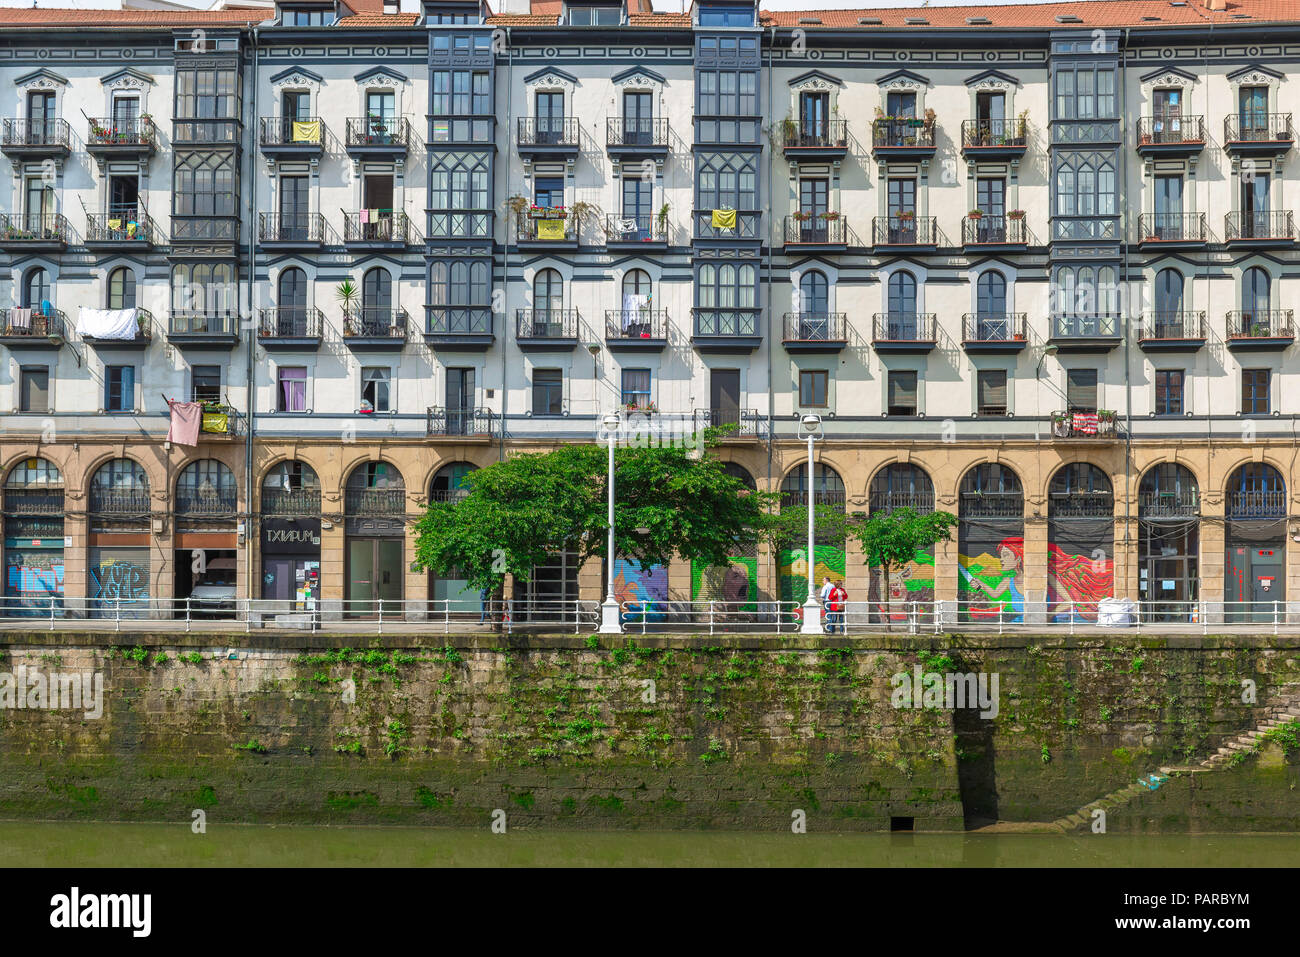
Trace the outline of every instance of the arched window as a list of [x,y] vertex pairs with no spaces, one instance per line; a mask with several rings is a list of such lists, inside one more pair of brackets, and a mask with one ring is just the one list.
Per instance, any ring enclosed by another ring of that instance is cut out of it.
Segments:
[[23,286],[23,306],[44,313],[43,304],[50,301],[50,285],[48,274],[44,268],[36,267],[27,272]]
[[985,463],[969,470],[964,477],[961,486],[960,512],[963,519],[976,518],[1022,518],[1024,510],[1023,488],[1017,475],[1011,468],[995,463]]
[[405,514],[405,490],[403,477],[395,467],[387,462],[365,462],[355,468],[347,480],[345,492],[345,513],[350,516],[397,516]]
[[625,304],[629,297],[649,297],[651,293],[651,281],[648,273],[640,269],[632,269],[623,277],[622,292]]
[[755,480],[750,472],[742,466],[737,463],[731,462],[727,462],[722,464],[722,469],[725,475],[738,479],[743,483],[745,488],[752,490],[756,489],[756,484]]
[[56,466],[44,458],[34,457],[22,461],[10,471],[5,484],[5,488],[63,488],[63,483],[61,474]]
[[237,507],[237,483],[233,472],[219,460],[203,459],[192,462],[183,469],[177,481],[175,511],[177,515],[202,515],[206,516],[234,514]]
[[935,500],[933,482],[925,469],[913,465],[897,463],[887,466],[879,471],[872,480],[869,497],[870,512],[889,512],[896,508],[909,508],[922,513],[933,512]]
[[279,463],[267,471],[263,479],[261,494],[261,512],[268,515],[291,515],[305,517],[319,517],[321,500],[319,479],[313,468],[305,462],[292,460]]
[[1157,323],[1175,321],[1183,310],[1183,297],[1184,283],[1182,274],[1173,268],[1165,268],[1157,274],[1155,284],[1155,310]]
[[6,516],[37,516],[58,517],[61,524],[64,509],[64,483],[58,467],[44,458],[34,457],[23,460],[10,471],[5,481],[3,505]]
[[1114,500],[1112,485],[1108,476],[1097,466],[1087,463],[1072,463],[1061,468],[1053,477],[1049,490],[1049,518],[1108,517],[1113,514]]
[[888,310],[891,318],[915,317],[917,308],[917,293],[915,277],[909,272],[905,270],[899,270],[891,274],[888,283]]
[[1248,333],[1252,323],[1268,324],[1271,307],[1271,285],[1269,273],[1261,267],[1256,266],[1245,270],[1242,281],[1242,302],[1243,320],[1247,325],[1244,331]]
[[559,321],[559,314],[564,308],[563,285],[560,275],[556,270],[547,268],[540,271],[535,277],[533,286],[535,318],[541,322]]
[[[976,292],[976,310],[981,322],[990,321],[994,322],[1005,321],[1007,308],[1007,283],[1004,275],[996,270],[986,270],[978,277]],[[1004,335],[998,338],[1010,338],[1010,336]]]
[[[844,482],[838,472],[829,466],[818,463],[815,467],[813,474],[812,492],[815,505],[829,505],[840,511],[845,509],[846,499]],[[783,508],[793,506],[806,506],[808,487],[807,477],[808,473],[806,464],[800,464],[791,470],[783,480],[781,488],[781,504]]]
[[805,316],[816,317],[826,315],[829,311],[828,293],[829,285],[826,275],[819,270],[806,270],[800,278],[799,292],[800,296],[797,312]]
[[109,274],[108,285],[107,308],[115,310],[136,308],[136,282],[133,270],[126,267],[118,267]]
[[110,514],[147,515],[150,510],[148,478],[144,468],[135,461],[124,458],[109,460],[99,467],[92,476],[90,490],[90,509],[92,513]]
[[1272,518],[1285,517],[1287,513],[1286,490],[1285,482],[1277,469],[1267,463],[1249,463],[1238,468],[1230,477],[1227,484],[1227,517],[1232,518]]
[[392,281],[390,273],[382,267],[375,267],[364,273],[362,287],[362,322],[367,335],[386,335],[393,323]]
[[1174,463],[1163,463],[1149,469],[1140,482],[1138,506],[1139,518],[1146,519],[1196,516],[1199,512],[1199,491],[1197,482],[1191,471],[1185,467]]
[[464,485],[464,479],[478,467],[466,462],[456,462],[441,467],[432,479],[429,502],[456,501],[468,494],[468,490]]
[[305,273],[302,269],[295,267],[284,269],[280,274],[278,284],[278,305],[282,315],[304,314],[307,303],[307,278]]

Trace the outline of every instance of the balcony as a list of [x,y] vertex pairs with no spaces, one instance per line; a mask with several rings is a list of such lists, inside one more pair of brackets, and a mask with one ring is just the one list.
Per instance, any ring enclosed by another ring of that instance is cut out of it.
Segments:
[[576,157],[580,143],[580,125],[577,117],[521,117],[517,119],[516,145],[520,155],[542,158],[563,158]]
[[1201,247],[1209,241],[1205,213],[1161,213],[1157,214],[1139,214],[1137,224],[1139,247],[1146,249],[1183,249]]
[[67,121],[58,118],[32,120],[24,119],[5,119],[0,127],[0,151],[11,158],[20,160],[59,157],[67,157],[71,151],[71,131]]
[[216,146],[220,145],[233,146],[241,142],[243,126],[242,121],[233,117],[196,119],[195,118],[173,117],[172,145],[195,146]]
[[466,305],[427,305],[426,310],[426,327],[424,338],[427,345],[441,352],[484,352],[492,346],[495,340],[491,305],[472,306]]
[[667,118],[621,117],[608,117],[607,121],[606,142],[607,152],[613,157],[632,159],[639,157],[665,157],[669,149],[670,127]]
[[1247,112],[1225,116],[1224,124],[1224,147],[1227,152],[1239,155],[1265,155],[1286,152],[1294,144],[1295,136],[1290,113]]
[[345,516],[350,517],[404,517],[406,509],[406,488],[346,488],[344,494]]
[[[1051,416],[1051,436],[1055,439],[1115,439],[1119,434],[1116,412],[1109,410],[1083,409],[1068,409],[1063,411],[1053,412]],[[1064,516],[1060,504],[1077,500],[1084,503],[1093,501],[1089,493],[1076,490],[1058,500],[1054,499],[1051,504],[1051,511],[1054,516]],[[1095,493],[1109,501],[1113,501],[1112,493]],[[1108,507],[1102,514],[1109,516],[1111,512]]]
[[[174,214],[171,218],[171,239],[173,243],[195,243],[199,244],[218,243],[234,246],[238,245],[240,237],[240,219],[234,216],[210,217],[182,217]],[[201,249],[193,254],[199,256],[211,255],[207,249]],[[222,255],[234,255],[236,251],[232,249]],[[172,248],[173,256],[182,251]]]
[[927,354],[937,346],[936,331],[936,313],[891,313],[876,313],[873,317],[872,340],[875,351],[897,354]]
[[140,209],[129,212],[119,210],[103,214],[88,214],[85,244],[88,248],[122,250],[124,246],[146,249],[159,245],[158,231],[144,210]]
[[1293,214],[1288,211],[1271,212],[1231,212],[1225,216],[1225,240],[1230,244],[1245,247],[1260,248],[1289,246],[1295,242],[1296,236]]
[[461,440],[475,439],[484,440],[491,439],[493,432],[493,413],[487,409],[474,409],[431,407],[426,411],[426,435],[431,438],[451,438]]
[[210,485],[198,490],[192,488],[178,489],[173,501],[174,514],[178,519],[195,518],[201,519],[218,517],[233,518],[238,510],[238,499],[236,490],[227,488],[213,489]]
[[362,160],[393,160],[406,154],[412,138],[410,124],[406,118],[372,116],[347,118],[345,124],[345,149],[349,155]]
[[729,429],[728,433],[722,439],[750,442],[763,438],[768,434],[767,419],[753,409],[725,408],[694,409],[694,420],[695,428],[701,430],[706,428]]
[[139,160],[151,156],[156,148],[156,131],[152,120],[131,117],[126,119],[92,118],[88,119],[88,134],[86,140],[86,151],[95,157],[99,163],[115,159],[130,159]]
[[58,516],[66,513],[65,494],[63,487],[37,491],[33,490],[5,489],[3,495],[3,510],[5,515],[33,516],[38,515]]
[[291,352],[316,351],[322,342],[324,322],[320,309],[303,306],[280,306],[264,308],[259,311],[258,341],[267,351],[284,351]]
[[1136,326],[1135,335],[1138,347],[1147,353],[1164,352],[1193,352],[1198,350],[1206,343],[1205,315],[1204,311],[1178,311],[1174,312],[1157,312],[1146,315]]
[[[1112,492],[1103,491],[1074,490],[1067,492],[1050,492],[1048,498],[1048,514],[1052,519],[1091,518],[1111,518],[1114,514],[1114,496]],[[1094,435],[1077,434],[1065,438],[1098,438]]]
[[1059,314],[1051,317],[1049,343],[1057,347],[1059,352],[1086,353],[1106,353],[1122,344],[1123,318],[1117,313],[1100,313],[1096,314]]
[[235,315],[224,313],[194,312],[172,312],[168,332],[168,342],[181,348],[218,348],[232,351],[238,342],[238,330],[239,318]]
[[793,161],[831,159],[843,159],[847,154],[848,145],[847,120],[833,119],[815,123],[806,123],[801,120],[789,119],[783,122],[781,127],[783,152],[788,159]]
[[1202,116],[1188,116],[1172,114],[1138,118],[1137,137],[1136,149],[1140,156],[1187,156],[1194,155],[1203,149],[1205,144],[1205,124]]
[[96,487],[92,486],[89,495],[89,514],[124,521],[136,520],[141,521],[148,519],[152,509],[150,494],[147,489],[121,489]]
[[847,346],[847,313],[838,312],[834,313],[793,312],[783,314],[783,345],[788,353],[838,353]]
[[976,119],[964,120],[961,125],[962,151],[968,160],[981,161],[1020,158],[1027,150],[1027,124],[1024,118],[1007,119]]
[[308,249],[320,247],[325,241],[327,227],[323,215],[318,213],[299,213],[286,215],[277,213],[259,213],[258,241],[264,248],[287,249]]
[[154,320],[153,314],[144,308],[135,307],[136,323],[130,338],[100,338],[78,331],[83,342],[95,348],[97,352],[111,352],[141,350],[147,349],[151,342]]
[[661,249],[666,247],[668,242],[667,215],[661,217],[646,213],[631,215],[607,214],[605,226],[607,248],[624,250],[637,249]]
[[1199,493],[1194,490],[1182,489],[1174,491],[1157,491],[1141,491],[1138,496],[1138,514],[1140,519],[1193,519],[1198,517],[1200,513]]
[[846,218],[837,213],[815,214],[797,213],[784,218],[784,245],[788,251],[842,252],[847,250],[850,236]]
[[755,308],[747,309],[699,307],[693,309],[693,326],[692,343],[699,352],[732,353],[752,353],[761,345],[762,337],[759,327],[760,310]]
[[382,352],[401,351],[407,340],[408,316],[404,309],[387,309],[362,306],[357,312],[344,315],[343,335],[345,345],[354,352]]
[[1024,493],[1019,491],[1013,492],[976,491],[961,493],[959,510],[962,519],[1022,519],[1024,515]]
[[908,508],[920,514],[934,513],[935,508],[935,495],[933,491],[892,491],[872,489],[868,495],[868,505],[869,513],[889,513],[899,509]]
[[275,159],[314,158],[322,154],[327,136],[327,128],[319,116],[300,119],[285,117],[261,117],[259,124],[259,146],[264,156]]
[[1016,216],[983,214],[978,216],[967,216],[962,219],[962,242],[967,252],[993,252],[1026,247],[1029,243],[1029,234],[1023,212]]
[[932,157],[935,152],[935,124],[932,116],[928,119],[905,117],[887,117],[874,120],[872,126],[872,150],[881,159],[920,159]]
[[[841,490],[819,489],[813,488],[811,497],[814,506],[825,506],[841,513],[845,511],[847,497],[845,492]],[[792,508],[806,508],[809,496],[809,490],[805,487],[800,488],[782,489],[779,494],[779,506],[782,511]]]
[[1236,310],[1228,312],[1226,318],[1226,345],[1231,350],[1281,351],[1290,346],[1295,340],[1292,309],[1282,310],[1260,310],[1254,311]]
[[429,211],[430,238],[447,239],[492,239],[496,212],[492,210],[461,210],[433,209]]
[[395,249],[422,243],[420,236],[404,212],[363,210],[356,212],[344,212],[344,241],[346,245],[361,249]]
[[694,210],[692,214],[694,225],[694,238],[698,241],[725,241],[748,240],[759,241],[765,238],[760,234],[762,211],[755,211],[718,209],[720,210]]
[[895,250],[899,251],[936,248],[939,242],[939,236],[936,217],[918,217],[914,215],[894,215],[886,217],[873,217],[873,246],[880,250]]
[[11,350],[26,350],[60,348],[66,336],[67,331],[63,312],[52,310],[45,314],[17,307],[0,310],[0,344]]
[[0,216],[0,249],[15,251],[60,251],[68,245],[70,230],[63,214],[9,214]]
[[535,309],[523,308],[516,310],[516,343],[521,351],[568,351],[577,347],[582,317],[577,309]]
[[1226,492],[1225,517],[1232,519],[1251,519],[1284,518],[1288,515],[1287,493],[1283,490],[1273,489],[1262,489],[1258,490],[1237,490]]
[[665,310],[641,309],[624,309],[620,310],[605,310],[606,343],[610,351],[661,351],[667,346],[667,315]]
[[962,320],[963,336],[962,347],[968,353],[995,354],[1015,354],[1024,350],[1028,344],[1027,333],[1027,313],[966,313]]
[[321,514],[322,499],[320,488],[285,488],[263,487],[260,493],[260,507],[262,515],[267,516],[319,518]]
[[580,223],[576,216],[560,207],[550,209],[540,209],[536,212],[521,213],[515,216],[515,241],[520,246],[542,249],[575,249],[579,243]]

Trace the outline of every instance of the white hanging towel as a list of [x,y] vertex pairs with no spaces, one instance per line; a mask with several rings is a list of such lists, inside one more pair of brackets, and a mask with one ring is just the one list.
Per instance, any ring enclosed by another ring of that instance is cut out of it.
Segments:
[[135,339],[138,331],[137,310],[133,308],[116,310],[97,309],[81,307],[76,331],[79,335],[99,339]]

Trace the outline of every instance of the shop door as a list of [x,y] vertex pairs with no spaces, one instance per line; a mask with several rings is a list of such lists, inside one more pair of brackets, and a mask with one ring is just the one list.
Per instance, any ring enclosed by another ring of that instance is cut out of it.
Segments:
[[276,601],[288,601],[293,597],[295,580],[295,561],[285,558],[265,558],[264,563],[264,598]]
[[380,600],[386,604],[385,615],[396,617],[401,613],[399,605],[403,595],[402,539],[353,539],[348,540],[347,613],[355,617],[378,617]]

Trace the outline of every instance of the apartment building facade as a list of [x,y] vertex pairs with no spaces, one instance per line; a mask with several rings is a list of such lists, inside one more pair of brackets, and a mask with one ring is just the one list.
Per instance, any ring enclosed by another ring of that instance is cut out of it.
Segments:
[[[1161,2],[766,13],[749,3],[698,3],[682,15],[602,2],[430,2],[418,7],[303,2],[263,10],[186,13],[19,11],[0,12],[0,145],[14,176],[0,200],[0,468],[4,468],[5,593],[9,607],[117,615],[120,599],[181,599],[205,588],[307,608],[375,613],[377,601],[478,603],[461,583],[414,570],[410,524],[427,501],[454,497],[465,474],[511,453],[594,439],[604,412],[631,408],[655,422],[734,426],[721,452],[754,486],[848,510],[944,509],[960,516],[958,535],[886,582],[870,579],[850,542],[818,541],[815,573],[845,576],[854,599],[966,600],[965,615],[1020,615],[1035,601],[1057,618],[1112,594],[1153,602],[1152,613],[1185,618],[1197,602],[1284,601],[1300,587],[1296,468],[1294,136],[1300,19],[1273,0]],[[621,596],[633,600],[803,598],[803,547],[738,554],[727,569],[616,567]],[[602,572],[559,554],[529,582],[509,586],[520,603],[600,597]],[[167,444],[167,397],[208,403],[198,447]],[[814,475],[808,476],[798,418],[823,417]]]

